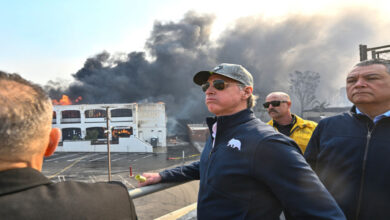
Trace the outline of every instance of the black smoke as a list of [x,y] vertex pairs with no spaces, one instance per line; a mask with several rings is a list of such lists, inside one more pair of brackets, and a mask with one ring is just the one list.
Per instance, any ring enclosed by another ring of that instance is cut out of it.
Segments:
[[321,73],[321,85],[318,89],[318,97],[325,98],[344,85],[345,72],[358,60],[358,44],[367,44],[373,46],[387,44],[385,36],[389,36],[388,21],[378,18],[374,10],[356,8],[342,10],[331,15],[290,15],[278,20],[266,19],[261,16],[256,16],[240,18],[223,31],[216,40],[211,40],[210,36],[214,19],[214,15],[189,12],[178,22],[155,22],[151,33],[145,44],[145,51],[128,53],[124,56],[103,52],[87,59],[82,68],[73,75],[75,81],[65,89],[56,82],[49,83],[46,87],[52,98],[59,99],[61,94],[66,94],[72,99],[83,96],[82,103],[90,103],[165,102],[168,117],[172,123],[176,120],[184,122],[201,122],[208,113],[203,103],[204,97],[199,87],[192,82],[193,75],[200,70],[209,70],[218,64],[223,62],[243,64],[253,75],[255,82],[255,93],[260,95],[260,104],[266,94],[272,91],[288,91],[288,74],[298,70],[302,71],[309,70]]

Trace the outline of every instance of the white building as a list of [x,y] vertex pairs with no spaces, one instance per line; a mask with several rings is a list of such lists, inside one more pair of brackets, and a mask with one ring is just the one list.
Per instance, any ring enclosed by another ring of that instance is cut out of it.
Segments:
[[131,103],[122,103],[120,104],[94,104],[72,105],[54,105],[52,126],[61,129],[62,133],[61,141],[57,151],[74,152],[103,152],[107,151],[107,137],[106,126],[107,128],[106,114],[107,108],[109,113],[110,139],[110,150],[113,152],[152,152],[154,147],[160,146],[165,148],[166,144],[166,126],[165,103],[147,103],[143,104]]

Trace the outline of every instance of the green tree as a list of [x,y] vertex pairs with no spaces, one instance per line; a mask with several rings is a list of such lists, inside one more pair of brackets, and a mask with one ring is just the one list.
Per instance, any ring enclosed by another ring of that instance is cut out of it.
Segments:
[[299,100],[300,104],[300,116],[302,116],[303,111],[308,108],[312,106],[313,103],[316,99],[316,90],[320,82],[320,74],[316,72],[310,71],[303,71],[305,72],[297,71],[293,72],[295,73],[291,73],[289,74],[290,92]]

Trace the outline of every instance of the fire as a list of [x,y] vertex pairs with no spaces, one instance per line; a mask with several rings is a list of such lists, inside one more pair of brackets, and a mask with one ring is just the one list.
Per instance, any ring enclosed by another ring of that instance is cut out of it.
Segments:
[[[52,101],[53,105],[71,105],[72,103],[72,102],[68,96],[66,95],[62,95],[62,98],[59,100],[57,100],[53,99]],[[76,102],[76,103],[82,100],[82,98],[80,95],[78,98],[73,101]]]
[[130,137],[128,136],[132,135],[132,131],[129,129],[113,129],[112,134],[115,137]]

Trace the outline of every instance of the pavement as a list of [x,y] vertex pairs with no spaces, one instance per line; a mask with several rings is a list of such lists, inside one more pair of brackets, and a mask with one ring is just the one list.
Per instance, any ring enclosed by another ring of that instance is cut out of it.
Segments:
[[[166,148],[158,148],[152,153],[120,153],[116,152],[110,154],[111,162],[111,179],[115,181],[121,181],[129,189],[137,188],[137,182],[133,176],[147,172],[157,172],[164,169],[190,163],[199,159],[199,153],[196,148],[189,144],[181,144],[179,145],[172,145]],[[103,182],[108,181],[108,153],[84,152],[57,152],[44,160],[42,173],[54,182],[69,181],[68,180],[94,183],[95,182]],[[134,200],[138,218],[142,220],[154,219],[194,203],[197,199],[199,181],[193,181],[188,183],[142,197]],[[130,177],[130,168],[132,176]]]

